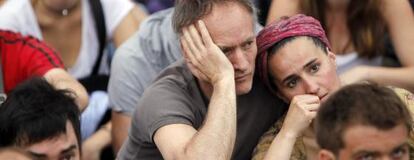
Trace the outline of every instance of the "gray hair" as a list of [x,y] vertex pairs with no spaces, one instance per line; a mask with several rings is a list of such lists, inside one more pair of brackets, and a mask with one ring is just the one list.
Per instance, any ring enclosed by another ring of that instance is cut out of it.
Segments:
[[[224,5],[229,3],[232,2],[239,4],[245,8],[248,12],[252,14],[255,23],[257,19],[256,14],[256,9],[251,1],[252,0],[176,0],[175,5],[175,7],[173,15],[173,20],[172,25],[175,32],[180,34],[183,27],[188,26],[194,23],[198,20],[207,15],[210,14],[214,5]],[[256,25],[254,25],[255,29]]]

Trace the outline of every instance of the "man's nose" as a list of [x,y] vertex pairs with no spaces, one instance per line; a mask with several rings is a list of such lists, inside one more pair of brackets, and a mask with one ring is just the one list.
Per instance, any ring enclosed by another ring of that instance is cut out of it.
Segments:
[[231,55],[230,55],[229,59],[233,66],[235,71],[243,71],[247,70],[247,69],[249,65],[248,58],[246,54],[242,49],[238,48],[237,47]]

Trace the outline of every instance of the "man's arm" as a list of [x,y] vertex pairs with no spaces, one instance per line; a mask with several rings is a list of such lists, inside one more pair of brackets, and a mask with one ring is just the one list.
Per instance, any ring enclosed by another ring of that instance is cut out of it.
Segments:
[[128,135],[128,131],[129,127],[131,124],[131,117],[122,113],[114,111],[112,111],[111,119],[112,125],[112,142],[114,153],[118,153],[126,139]]
[[269,11],[268,18],[267,16],[266,24],[268,24],[274,21],[276,21],[280,19],[281,17],[286,16],[291,16],[299,13],[303,11],[300,10],[300,0],[272,0],[271,5]]
[[105,147],[106,147],[111,144],[111,134],[112,126],[111,122],[108,122],[104,125],[92,135],[89,138],[82,142],[82,153],[83,151],[82,158],[84,160],[99,160],[100,158],[101,153]]
[[199,21],[199,25],[201,37],[193,24],[183,30],[183,37],[181,37],[181,41],[184,52],[184,56],[191,71],[201,82],[207,82],[211,85],[213,90],[203,126],[197,131],[192,126],[181,124],[173,124],[162,127],[155,132],[154,141],[165,159],[230,159],[232,154],[236,135],[236,99],[234,73],[231,63],[229,61],[221,51],[213,42],[203,22]]
[[[112,61],[110,80],[108,86],[108,93],[110,105],[112,109],[112,116],[111,120],[113,125],[113,131],[112,133],[114,152],[117,153],[126,139],[131,122],[131,115],[143,93],[145,88],[150,85],[152,81],[158,73],[155,67],[151,64],[149,59],[146,58],[144,51],[139,44],[143,43],[138,31],[120,46],[116,51]],[[149,27],[148,22],[141,27]],[[138,69],[132,69],[130,68],[140,68]]]
[[235,139],[236,127],[236,112],[234,80],[231,79],[216,85],[214,92],[209,105],[207,115],[203,125],[199,131],[195,130],[192,126],[181,124],[173,124],[162,127],[155,133],[154,140],[157,146],[165,159],[230,159],[231,157]]
[[138,6],[134,5],[134,6],[130,12],[126,15],[115,29],[114,34],[114,43],[116,47],[118,47],[126,40],[132,35],[136,32],[140,24],[147,16]]
[[75,100],[80,110],[83,111],[86,107],[88,104],[88,95],[85,89],[81,84],[62,68],[53,68],[48,71],[43,75],[46,80],[58,89],[66,89],[71,91],[76,95]]

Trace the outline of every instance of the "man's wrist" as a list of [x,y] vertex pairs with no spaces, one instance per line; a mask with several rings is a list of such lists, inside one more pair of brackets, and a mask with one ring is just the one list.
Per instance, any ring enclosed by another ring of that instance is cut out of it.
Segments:
[[232,75],[230,76],[228,76],[217,81],[213,84],[214,89],[215,88],[220,87],[226,87],[230,85],[235,83],[234,76]]

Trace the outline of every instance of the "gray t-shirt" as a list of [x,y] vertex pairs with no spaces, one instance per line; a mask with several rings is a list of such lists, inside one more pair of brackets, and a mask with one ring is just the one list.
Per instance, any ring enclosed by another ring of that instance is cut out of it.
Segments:
[[[132,123],[128,137],[121,149],[118,156],[119,159],[149,160],[154,159],[163,159],[153,140],[154,133],[161,127],[171,124],[185,124],[190,125],[197,129],[201,127],[207,112],[208,101],[202,94],[193,76],[181,59],[164,70],[151,86],[147,88],[136,109],[132,118]],[[286,109],[286,105],[281,100],[270,94],[263,84],[255,77],[252,89],[248,94],[237,97],[237,129],[236,142],[233,153],[233,159],[250,159],[253,150],[262,134],[283,114]]]
[[112,62],[110,79],[108,88],[109,102],[113,110],[128,115],[132,114],[132,113],[144,91],[145,88],[149,86],[155,77],[164,69],[169,65],[182,57],[179,41],[171,26],[171,18],[173,9],[169,9],[164,11],[158,12],[152,15],[147,19],[141,23],[139,30],[117,49],[116,53]]

